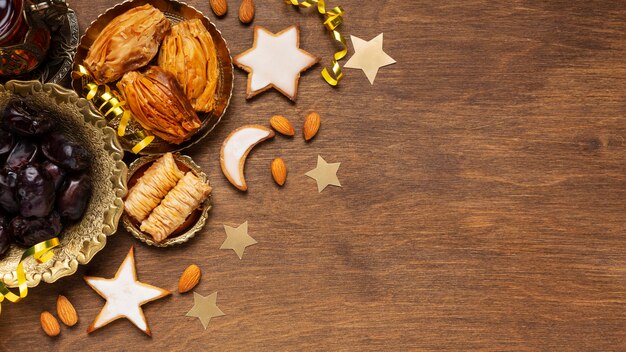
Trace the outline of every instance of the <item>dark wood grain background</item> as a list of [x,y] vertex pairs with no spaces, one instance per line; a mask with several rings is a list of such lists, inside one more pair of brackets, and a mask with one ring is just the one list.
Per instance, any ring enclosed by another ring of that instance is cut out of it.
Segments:
[[[245,101],[246,73],[236,70],[234,95],[225,119],[205,141],[187,152],[203,167],[213,182],[215,206],[205,230],[189,244],[169,249],[149,248],[121,229],[94,260],[71,277],[33,289],[27,299],[18,305],[4,303],[0,320],[0,350],[68,350],[276,351],[475,350],[524,351],[548,350],[611,351],[626,350],[626,139],[626,1],[499,1],[336,0],[347,12],[343,33],[368,40],[384,31],[385,51],[399,62],[381,70],[373,86],[359,70],[348,70],[341,86],[333,90],[319,78],[320,64],[303,76],[296,105],[273,91]],[[149,338],[123,319],[89,335],[84,331],[102,307],[104,301],[81,280],[84,274],[111,277],[131,246],[135,246],[139,279],[174,291],[181,271],[194,262],[205,272],[197,291],[206,295],[218,290],[218,306],[228,315],[212,320],[206,332],[197,319],[184,317],[194,302],[191,294],[173,296],[143,306],[154,336]],[[231,187],[218,169],[219,145],[232,130],[245,123],[266,123],[272,114],[284,114],[300,127],[306,112],[317,110],[323,118],[322,130],[312,143],[278,137],[254,151],[247,163],[248,194],[244,194]],[[276,32],[296,22],[302,25],[302,47],[327,61],[334,48],[313,10],[299,11],[276,0],[258,0],[255,23]],[[230,13],[216,20],[206,0],[189,0],[218,24],[234,55],[252,46],[252,28],[240,24],[235,14],[240,1],[229,0]],[[65,294],[75,303],[81,320],[54,339],[44,336],[38,321],[41,310],[54,310],[57,294]],[[248,248],[242,261],[233,252],[218,249],[225,237],[222,224],[237,225],[247,220],[258,245]],[[303,174],[315,166],[318,152],[329,162],[342,162],[339,175],[343,188],[331,187],[318,195],[315,182]],[[72,1],[83,30],[115,1]],[[290,172],[285,188],[275,187],[268,168],[272,158],[283,157]]]

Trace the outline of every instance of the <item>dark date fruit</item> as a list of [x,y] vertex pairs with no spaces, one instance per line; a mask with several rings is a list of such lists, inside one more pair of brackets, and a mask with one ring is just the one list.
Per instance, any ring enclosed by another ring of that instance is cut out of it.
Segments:
[[86,174],[82,174],[80,175],[72,175],[66,178],[65,182],[57,196],[56,206],[58,211],[63,218],[73,221],[75,221],[81,218],[92,195],[92,185],[91,178]]
[[15,192],[17,178],[17,174],[15,172],[7,170],[0,170],[0,207],[10,214],[14,214],[18,212],[19,208]]
[[41,135],[49,131],[53,126],[53,122],[45,115],[50,114],[43,110],[39,110],[29,106],[27,102],[20,100],[14,100],[6,106],[4,113],[3,123],[8,130],[16,134],[24,136],[34,136]]
[[44,138],[42,145],[42,150],[44,154],[49,160],[62,167],[74,171],[82,170],[90,166],[90,156],[86,149],[80,145],[69,140],[64,136],[58,133],[52,133]]
[[48,215],[52,210],[54,206],[55,196],[55,192],[54,183],[45,170],[40,166],[36,164],[29,164],[18,173],[16,189],[16,193],[19,205],[20,214],[24,217],[43,217]]
[[60,234],[62,228],[60,218],[57,212],[52,212],[49,216],[38,218],[27,218],[20,216],[15,217],[11,222],[9,226],[9,232],[13,241],[21,246],[30,247],[38,243],[52,238]]
[[66,175],[66,171],[50,161],[44,161],[41,165],[46,171],[52,180],[55,186],[55,190],[58,190],[61,185],[62,185]]
[[8,225],[8,221],[4,215],[0,215],[0,256],[6,252],[9,248],[10,247],[11,237],[9,233]]
[[1,158],[6,155],[12,150],[14,142],[14,139],[12,135],[8,132],[4,130],[0,129],[0,158]]
[[16,143],[11,152],[7,158],[6,163],[7,168],[13,171],[17,171],[35,159],[38,150],[38,146],[32,142],[28,140],[21,140]]

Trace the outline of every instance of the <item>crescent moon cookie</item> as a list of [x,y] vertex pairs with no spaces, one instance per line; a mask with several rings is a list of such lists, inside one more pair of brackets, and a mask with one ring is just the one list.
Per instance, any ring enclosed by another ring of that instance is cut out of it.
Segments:
[[141,307],[144,304],[163,297],[170,295],[170,291],[141,282],[137,280],[134,256],[134,249],[132,246],[129,252],[113,278],[109,279],[85,276],[84,279],[90,287],[94,289],[99,295],[106,299],[106,303],[86,332],[90,333],[120,318],[126,318],[146,334],[150,336],[152,335]]
[[293,25],[275,34],[260,26],[254,26],[254,43],[252,48],[236,56],[233,60],[236,65],[248,72],[247,98],[251,98],[260,93],[273,87],[293,101],[296,100],[300,74],[318,62],[321,59],[299,48],[299,25]]
[[244,169],[246,158],[250,151],[259,143],[275,136],[274,131],[262,125],[244,125],[231,133],[225,140],[222,145],[220,155],[220,162],[222,171],[232,185],[242,191],[246,191],[247,187],[244,175]]

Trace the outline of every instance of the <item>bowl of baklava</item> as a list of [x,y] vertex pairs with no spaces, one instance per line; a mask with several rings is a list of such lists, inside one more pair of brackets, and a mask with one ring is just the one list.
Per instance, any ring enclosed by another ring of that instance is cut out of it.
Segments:
[[[109,126],[117,130],[120,142],[125,150],[146,154],[160,154],[182,150],[196,143],[212,131],[224,114],[229,103],[233,85],[233,67],[229,49],[219,30],[199,11],[184,3],[171,0],[129,0],[114,6],[98,17],[89,27],[82,38],[74,59],[74,72],[85,71],[94,86],[105,87],[106,93],[119,99],[119,105],[130,113],[130,121],[125,121],[122,115],[108,120]],[[72,85],[79,94],[89,98],[90,93],[85,90],[85,76],[74,75]],[[144,140],[150,137],[151,142],[139,151],[135,148]]]
[[137,238],[146,244],[158,247],[165,247],[185,243],[204,227],[211,207],[211,193],[212,189],[207,176],[191,158],[177,153],[168,153],[161,155],[151,155],[138,158],[129,166],[128,183],[129,191],[124,204],[125,210],[122,221],[126,229]]

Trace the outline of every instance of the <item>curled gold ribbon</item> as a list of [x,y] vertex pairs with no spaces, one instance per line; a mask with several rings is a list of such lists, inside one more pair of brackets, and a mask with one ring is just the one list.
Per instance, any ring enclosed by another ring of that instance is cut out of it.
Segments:
[[135,145],[132,149],[133,153],[137,154],[140,151],[148,145],[153,141],[155,137],[151,135],[150,135],[146,137],[141,141]]
[[[119,118],[119,125],[117,129],[118,136],[122,137],[126,135],[126,130],[131,118],[131,112],[124,108],[125,102],[120,99],[108,85],[100,85],[96,83],[87,68],[82,65],[78,65],[77,70],[73,72],[75,78],[81,78],[82,93],[85,98],[93,103],[95,107],[99,110],[108,121]],[[145,137],[131,149],[133,153],[137,154],[151,143],[155,136],[149,138]]]
[[[29,248],[23,253],[16,269],[16,274],[18,283],[19,295],[17,295],[9,290],[7,286],[0,280],[0,303],[6,298],[10,302],[16,303],[27,296],[28,290],[23,264],[24,260],[32,255],[39,263],[44,263],[51,259],[55,255],[50,250],[60,244],[58,237],[53,238],[39,243]],[[0,306],[0,313],[1,311],[1,304]]]
[[334,53],[332,61],[331,73],[326,67],[321,71],[322,76],[327,83],[332,86],[337,86],[343,76],[342,70],[338,62],[340,60],[346,56],[348,50],[345,39],[341,33],[336,30],[343,22],[343,18],[344,10],[339,6],[336,7],[328,11],[326,11],[324,0],[305,0],[300,2],[299,0],[284,0],[285,3],[302,8],[308,8],[316,4],[319,13],[325,16],[324,25],[330,32],[331,35],[334,40],[340,43],[343,49]]

